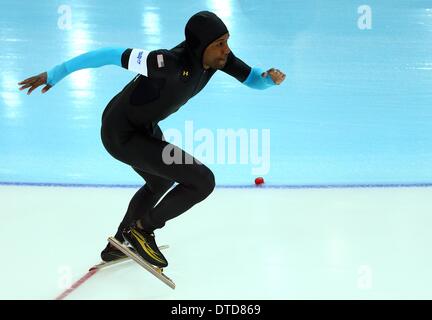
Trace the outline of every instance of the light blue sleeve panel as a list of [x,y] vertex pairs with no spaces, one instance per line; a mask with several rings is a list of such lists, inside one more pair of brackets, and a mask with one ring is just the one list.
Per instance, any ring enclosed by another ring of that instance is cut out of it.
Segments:
[[100,67],[106,65],[113,65],[122,66],[121,60],[122,54],[127,48],[117,47],[107,47],[91,51],[88,52],[75,57],[61,64],[57,65],[53,68],[47,72],[48,76],[47,83],[53,86],[57,83],[62,79],[71,73],[78,70],[88,68],[95,68]]
[[265,71],[259,68],[253,67],[249,75],[243,83],[245,85],[251,88],[256,89],[262,90],[266,89],[275,85],[270,75],[268,75],[265,78],[260,75],[265,72]]

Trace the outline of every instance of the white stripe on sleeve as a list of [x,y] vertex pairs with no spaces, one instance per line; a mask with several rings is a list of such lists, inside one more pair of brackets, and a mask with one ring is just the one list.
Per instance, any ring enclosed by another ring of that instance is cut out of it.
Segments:
[[147,71],[147,57],[149,54],[151,52],[143,49],[132,49],[129,59],[128,64],[128,70],[147,76],[148,72]]

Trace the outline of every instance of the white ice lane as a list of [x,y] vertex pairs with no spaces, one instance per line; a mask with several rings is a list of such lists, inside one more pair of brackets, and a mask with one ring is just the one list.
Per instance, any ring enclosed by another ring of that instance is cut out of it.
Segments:
[[[430,275],[432,259],[429,253],[432,242],[430,209],[432,196],[432,188],[282,189],[216,189],[208,199],[172,221],[155,233],[158,244],[171,246],[164,252],[170,264],[164,271],[177,283],[173,291],[132,261],[100,271],[69,295],[68,299],[432,299],[432,283]],[[77,188],[0,186],[0,239],[4,258],[0,268],[0,299],[53,299],[84,275],[92,265],[100,261],[99,254],[106,244],[107,237],[113,234],[135,189],[118,188]]]

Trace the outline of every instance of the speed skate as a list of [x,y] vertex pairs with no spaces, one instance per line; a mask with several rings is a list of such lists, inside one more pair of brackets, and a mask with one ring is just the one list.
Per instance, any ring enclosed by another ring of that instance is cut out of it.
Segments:
[[[112,245],[122,252],[128,257],[133,260],[160,280],[171,288],[175,290],[175,283],[168,277],[163,273],[163,269],[155,266],[149,263],[139,256],[139,255],[132,251],[126,246],[121,243],[113,237],[109,237],[108,240]],[[128,258],[124,258],[116,260],[111,263],[105,263],[111,265],[117,261],[117,263],[129,260]],[[160,247],[160,249],[168,247],[167,246],[163,247]]]
[[[128,256],[122,258],[107,262],[103,261],[93,266],[88,270],[91,271],[92,271],[96,269],[100,270],[112,266],[120,264],[126,262],[130,261],[128,262],[134,261]],[[167,245],[158,246],[159,250],[164,250],[169,248],[169,246]]]

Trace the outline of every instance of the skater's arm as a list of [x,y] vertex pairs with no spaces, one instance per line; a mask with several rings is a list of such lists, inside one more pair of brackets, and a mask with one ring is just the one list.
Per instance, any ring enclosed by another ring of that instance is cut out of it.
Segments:
[[47,72],[39,73],[41,74],[25,79],[17,84],[21,86],[19,89],[21,90],[29,88],[27,94],[29,94],[35,89],[41,85],[46,84],[46,86],[42,89],[42,93],[46,92],[53,86],[66,76],[75,71],[86,68],[94,68],[110,64],[115,65],[122,66],[121,61],[122,55],[126,49],[118,47],[107,47],[82,54],[56,66]]
[[47,72],[47,84],[52,86],[71,73],[81,69],[90,68],[95,68],[107,65],[116,65],[121,67],[121,58],[126,49],[121,47],[106,47],[99,49],[95,50],[84,53],[56,66]]
[[245,85],[251,88],[263,90],[273,86],[282,83],[285,78],[285,74],[276,69],[270,69],[265,71],[257,67],[251,67],[238,58],[231,52],[229,55],[228,60],[225,67],[221,70],[234,77]]
[[147,58],[149,51],[138,49],[129,49],[121,47],[106,47],[82,54],[56,66],[47,72],[28,78],[17,84],[21,85],[20,90],[29,88],[27,95],[28,94],[41,85],[46,84],[46,86],[42,89],[42,93],[46,92],[53,86],[69,74],[75,71],[87,68],[95,68],[107,65],[116,65],[147,76],[146,56]]
[[78,56],[55,67],[48,72],[48,84],[53,85],[69,74],[75,71],[86,68],[95,68],[107,65],[116,65],[132,71],[147,76],[147,56],[151,52],[143,49],[116,47],[106,47],[100,49],[88,52]]

